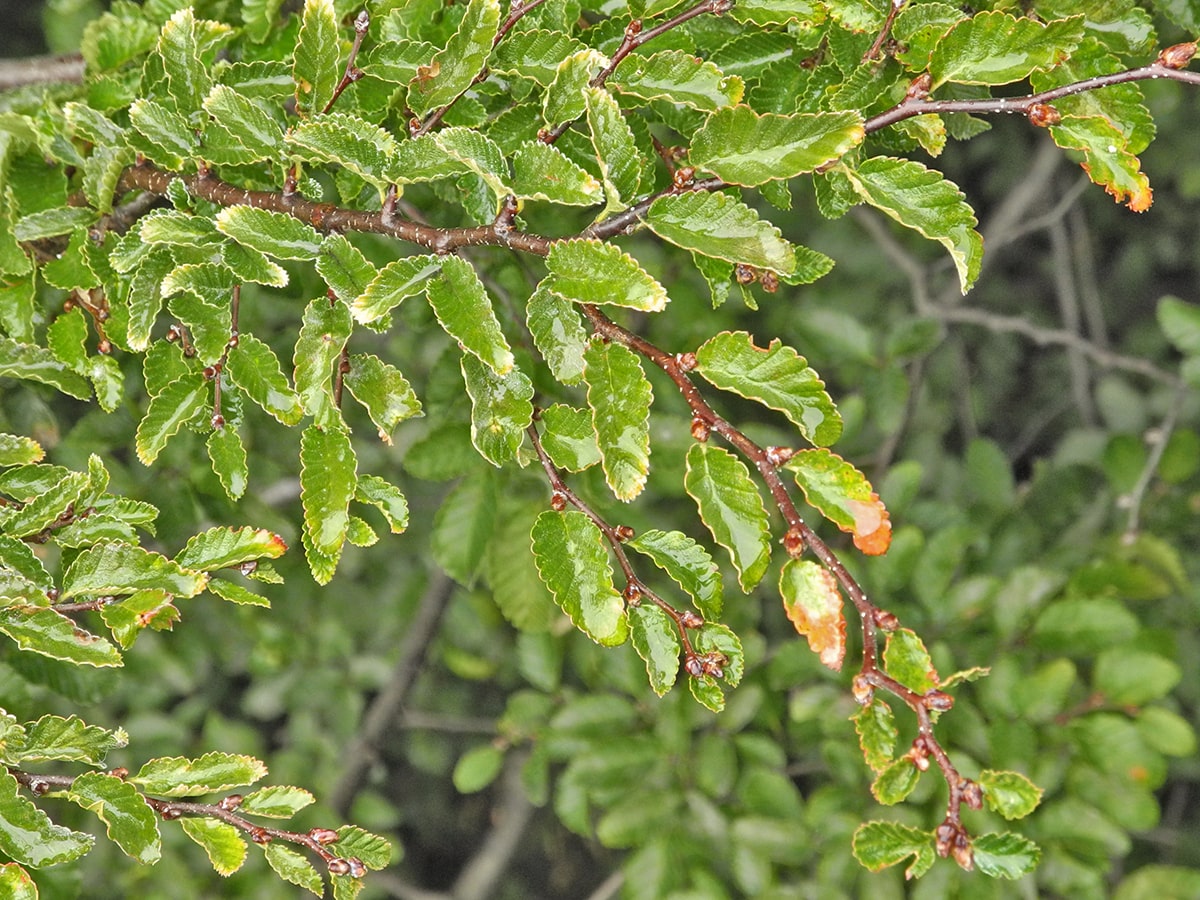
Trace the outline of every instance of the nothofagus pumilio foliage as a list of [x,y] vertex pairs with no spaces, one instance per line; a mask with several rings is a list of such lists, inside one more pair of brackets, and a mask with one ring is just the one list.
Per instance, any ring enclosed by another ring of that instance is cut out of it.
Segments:
[[[1183,0],[958,4],[896,0],[378,0],[115,1],[106,13],[60,1],[47,11],[82,59],[30,60],[5,73],[0,111],[0,783],[0,896],[288,896],[295,884],[319,896],[871,897],[916,896],[1200,896],[1193,766],[1196,666],[1200,341],[1194,220],[1165,211],[1156,249],[1137,256],[1109,241],[1158,215],[1142,162],[1160,123],[1170,195],[1195,198],[1196,5]],[[982,217],[938,163],[987,200]],[[1171,275],[1155,290],[1149,252]]]

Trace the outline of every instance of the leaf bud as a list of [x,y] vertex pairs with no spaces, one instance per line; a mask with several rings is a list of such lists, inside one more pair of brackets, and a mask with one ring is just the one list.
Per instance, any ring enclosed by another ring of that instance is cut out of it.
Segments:
[[214,430],[222,430],[226,423],[224,416],[219,413],[214,413],[211,418],[211,425]]
[[328,870],[331,875],[340,876],[349,875],[351,870],[350,864],[348,860],[341,858],[334,858],[328,861]]
[[109,770],[108,774],[119,779],[123,780],[128,777],[129,773],[128,769],[124,767],[117,767]]
[[52,588],[45,592],[48,600],[52,603],[57,602],[60,596],[60,592],[58,588]]
[[260,826],[255,826],[249,830],[248,835],[254,843],[262,845],[268,844],[273,841],[273,837],[268,833],[266,829]]
[[552,494],[550,502],[551,508],[555,511],[563,511],[567,505],[567,495],[561,491],[556,490]]
[[218,371],[216,367],[211,365],[205,367],[202,371],[203,377],[207,380],[211,380],[215,378]]
[[983,792],[980,784],[974,781],[968,780],[963,783],[962,790],[963,799],[971,809],[980,810],[983,804]]
[[930,92],[932,85],[932,78],[929,72],[924,72],[911,81],[906,90],[905,100],[923,100],[927,98]]
[[746,285],[754,283],[758,278],[757,270],[752,267],[741,263],[735,264],[734,274],[736,282],[741,285]]
[[679,623],[683,628],[694,629],[701,627],[704,623],[703,618],[695,612],[690,610],[684,610],[679,615]]
[[794,456],[796,452],[793,448],[774,446],[768,446],[765,450],[767,461],[776,466],[780,466],[784,464]]
[[862,706],[868,706],[872,703],[874,694],[874,688],[863,674],[860,673],[853,677],[851,689],[853,697],[858,704]]
[[366,868],[364,863],[359,859],[355,857],[351,857],[346,860],[350,867],[350,875],[355,878],[362,878],[366,873]]
[[1034,126],[1043,128],[1059,124],[1062,118],[1061,113],[1052,105],[1045,103],[1033,103],[1029,109],[1027,115],[1029,120]]
[[614,532],[616,538],[619,542],[624,543],[634,538],[635,534],[635,530],[630,526],[622,524],[615,527]]
[[710,433],[708,421],[696,415],[691,422],[691,434],[695,440],[702,443],[707,441]]
[[965,871],[972,871],[974,867],[973,854],[969,839],[965,832],[960,832],[955,839],[953,850],[953,856],[957,864]]
[[28,784],[29,790],[36,796],[41,796],[49,792],[50,788],[50,784],[46,781],[40,778],[35,777],[30,780]]
[[[717,654],[713,654],[703,660],[703,673],[714,678],[723,679],[724,673],[724,665],[726,661],[724,657]],[[715,658],[717,655],[719,659]]]
[[798,559],[803,556],[806,546],[802,531],[796,526],[792,526],[785,535],[783,539],[783,545],[789,557],[793,559]]
[[694,655],[690,655],[685,660],[684,667],[688,674],[693,677],[699,677],[704,674],[704,665],[700,658]]
[[308,832],[308,836],[322,846],[327,846],[338,841],[339,837],[338,833],[332,829],[316,827],[312,829]]
[[359,12],[354,21],[354,28],[356,33],[363,34],[368,30],[370,22],[370,18],[368,10],[364,9]]
[[924,696],[924,701],[927,708],[934,711],[943,712],[950,710],[954,704],[954,698],[949,694],[945,692],[937,690],[930,690]]
[[777,275],[773,271],[765,270],[760,273],[760,283],[764,291],[768,293],[776,293],[779,286],[779,280]]
[[697,356],[691,351],[682,353],[676,355],[675,360],[681,371],[685,373],[689,372],[695,369],[698,364]]
[[625,34],[626,39],[632,39],[641,33],[643,27],[643,23],[641,19],[633,19],[626,25]]
[[942,822],[935,830],[935,844],[938,855],[943,858],[948,857],[952,844],[960,831],[959,826],[947,819]]
[[249,560],[241,563],[236,566],[237,570],[244,576],[249,576],[256,571],[258,564],[258,560]]
[[222,799],[218,804],[221,809],[227,811],[232,811],[237,809],[243,803],[243,796],[239,794],[232,794]]
[[1180,69],[1185,68],[1197,53],[1198,46],[1197,42],[1193,41],[1171,46],[1162,50],[1156,60],[1156,64],[1171,69]]
[[98,353],[102,355],[107,355],[111,354],[112,348],[111,342],[107,338],[103,338],[98,342],[97,349]]
[[623,589],[622,594],[624,600],[631,606],[636,606],[640,605],[642,592],[640,587],[636,584],[631,582]]
[[681,166],[675,170],[672,176],[673,186],[678,190],[684,190],[689,188],[694,184],[695,178],[695,169],[690,166]]
[[873,613],[873,616],[876,626],[882,630],[889,633],[895,631],[900,625],[898,617],[889,611],[876,608]]
[[160,810],[160,815],[162,819],[169,821],[178,819],[182,817],[182,811],[176,807],[167,805]]
[[178,325],[172,324],[168,329],[164,338],[169,342],[174,342],[180,339],[181,335]]

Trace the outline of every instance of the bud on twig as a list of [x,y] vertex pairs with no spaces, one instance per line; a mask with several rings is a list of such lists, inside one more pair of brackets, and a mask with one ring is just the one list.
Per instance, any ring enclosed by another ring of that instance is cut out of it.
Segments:
[[1184,69],[1196,55],[1198,47],[1197,42],[1193,41],[1171,46],[1162,50],[1156,60],[1157,64],[1166,68],[1175,69]]
[[1030,108],[1027,114],[1029,121],[1037,127],[1043,128],[1059,124],[1062,117],[1060,112],[1054,107],[1049,104],[1043,103],[1035,103]]

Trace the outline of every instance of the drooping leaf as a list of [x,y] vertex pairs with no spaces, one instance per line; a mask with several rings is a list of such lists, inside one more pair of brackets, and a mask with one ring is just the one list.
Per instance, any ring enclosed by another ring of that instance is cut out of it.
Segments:
[[406,499],[399,489],[378,476],[368,475],[361,475],[358,479],[355,492],[355,500],[375,506],[381,512],[388,523],[390,532],[394,534],[402,533],[408,526],[408,507]]
[[22,649],[75,664],[102,667],[118,666],[122,664],[120,654],[114,646],[106,640],[84,630],[71,619],[49,608],[16,604],[0,608],[0,632],[12,638]]
[[542,411],[540,418],[542,429],[541,441],[546,453],[558,468],[573,472],[579,472],[601,461],[590,411],[561,404],[555,404]]
[[808,440],[819,446],[829,446],[841,435],[842,420],[818,375],[793,349],[774,340],[765,350],[754,345],[752,337],[747,332],[723,332],[710,339],[696,351],[698,372],[714,386],[763,403],[769,407],[783,412],[801,431]]
[[238,809],[239,813],[243,813],[272,818],[285,819],[290,818],[298,812],[315,802],[315,798],[309,791],[296,787],[279,785],[266,787],[245,795]]
[[872,157],[856,167],[843,170],[854,190],[864,201],[879,209],[901,224],[946,247],[955,264],[963,294],[968,291],[978,276],[982,260],[982,238],[975,229],[977,219],[958,187],[940,174],[915,161],[886,157]]
[[293,71],[297,112],[306,118],[322,112],[332,98],[341,74],[337,14],[333,0],[305,0],[295,51]]
[[54,824],[46,814],[20,793],[17,779],[6,770],[0,770],[0,851],[9,859],[19,864],[32,867],[49,867],[74,860],[89,852],[94,842],[91,836]]
[[693,603],[705,618],[715,620],[720,616],[723,605],[723,581],[720,570],[706,549],[691,538],[677,531],[646,530],[627,543],[629,547],[650,557],[653,562],[667,573],[691,598]]
[[1019,81],[1037,69],[1048,69],[1065,59],[1078,44],[1083,36],[1083,17],[1075,17],[1043,23],[1028,17],[1018,17],[999,11],[985,11],[959,22],[937,43],[928,62],[934,89],[947,82],[996,85]]
[[588,335],[583,326],[578,312],[570,301],[546,287],[544,279],[527,302],[527,323],[535,345],[556,379],[565,384],[573,385],[582,382],[584,370],[584,354],[588,346]]
[[668,300],[665,288],[644,270],[637,261],[614,245],[594,240],[571,240],[554,243],[546,260],[550,275],[547,286],[550,290],[578,303],[610,304],[648,311],[662,311]]
[[223,427],[213,429],[206,442],[206,447],[213,470],[230,499],[237,500],[244,494],[248,483],[248,459],[245,447],[237,430],[227,422]]
[[121,729],[113,731],[97,726],[88,725],[74,715],[65,718],[52,715],[46,715],[27,726],[26,743],[19,755],[20,760],[67,760],[83,762],[97,766],[102,764],[109,751],[126,746],[129,736]]
[[459,26],[445,47],[436,54],[427,66],[419,68],[416,75],[409,84],[408,105],[415,114],[421,116],[453,101],[470,86],[486,62],[499,27],[500,13],[500,0],[470,0]]
[[420,293],[428,279],[439,271],[441,265],[436,257],[429,255],[420,255],[394,260],[379,271],[361,293],[355,295],[352,305],[354,320],[364,323],[373,322],[381,318],[406,298]]
[[413,417],[422,415],[421,404],[411,386],[398,369],[384,362],[373,354],[352,354],[349,359],[350,367],[344,376],[344,384],[354,398],[366,408],[382,439],[389,444],[391,433],[400,422]]
[[513,192],[509,184],[510,178],[503,151],[488,137],[475,129],[464,127],[452,127],[436,132],[433,136],[435,142],[449,158],[461,163],[465,169],[478,175],[493,193],[498,203],[501,198]]
[[179,821],[184,833],[204,849],[214,870],[220,875],[227,876],[239,870],[244,863],[248,850],[246,842],[234,826],[210,817],[189,817]]
[[1043,791],[1025,776],[1017,772],[985,770],[980,773],[978,781],[983,791],[984,799],[988,807],[1009,820],[1022,818],[1030,814],[1039,804]]
[[940,680],[934,667],[929,653],[921,639],[912,630],[901,628],[888,635],[883,654],[884,667],[887,674],[911,690],[921,695],[940,686]]
[[85,550],[76,557],[63,575],[61,595],[63,599],[84,595],[89,596],[124,595],[145,589],[159,589],[179,597],[191,597],[203,591],[209,577],[204,573],[187,569],[176,562],[136,545],[112,543],[98,545]]
[[459,256],[448,256],[441,260],[441,274],[426,283],[427,297],[441,326],[452,337],[459,341],[463,348],[482,362],[498,376],[504,376],[512,370],[514,363],[513,354],[504,336],[487,292],[473,266]]
[[294,381],[302,408],[321,425],[339,425],[340,415],[333,400],[333,386],[335,371],[340,365],[343,350],[352,332],[351,315],[346,305],[340,301],[318,297],[311,301],[305,309],[294,353]]
[[169,168],[177,169],[199,152],[199,140],[185,118],[166,106],[145,98],[140,98],[129,107],[130,123],[142,139],[133,143],[152,161]]
[[[377,277],[378,271],[343,234],[330,234],[322,242],[316,262],[316,271],[343,303],[351,304],[366,291],[368,285]],[[357,308],[353,308],[358,319]],[[358,318],[364,322],[368,320]]]
[[806,115],[758,115],[749,106],[737,106],[716,111],[694,135],[689,152],[689,162],[694,166],[712,172],[728,183],[753,186],[775,179],[786,179],[815,169],[838,158],[862,141],[865,134],[860,116],[852,112],[835,112]]
[[784,466],[792,472],[808,503],[843,531],[853,535],[856,547],[871,556],[885,553],[891,541],[891,525],[888,512],[870,484],[859,470],[836,454],[824,449],[797,451]]
[[494,465],[499,466],[514,459],[533,416],[533,385],[525,374],[516,368],[511,368],[501,377],[472,355],[464,354],[461,361],[462,371],[472,403],[471,439],[482,456]]
[[326,428],[311,424],[302,434],[300,451],[301,471],[300,475],[301,501],[304,511],[303,541],[310,568],[315,580],[320,584],[328,583],[335,571],[349,527],[348,504],[355,494],[357,461],[347,430],[334,426]]
[[279,259],[308,261],[318,256],[322,239],[320,234],[310,225],[286,214],[245,205],[225,207],[216,215],[215,222],[218,230],[239,243]]
[[617,102],[608,91],[598,88],[587,88],[584,92],[587,120],[592,143],[603,177],[608,211],[618,210],[627,206],[639,194],[642,164],[634,135]]
[[[646,214],[646,226],[664,240],[700,254],[777,272],[782,275],[791,275],[797,271],[796,249],[783,239],[778,228],[762,219],[746,205],[726,194],[690,192],[660,197],[652,204]],[[826,262],[825,271],[832,267],[832,261],[822,257]]]
[[1082,152],[1086,161],[1082,165],[1091,180],[1100,185],[1118,202],[1125,202],[1128,208],[1136,212],[1143,212],[1152,205],[1153,199],[1148,177],[1141,171],[1139,159],[1128,150],[1126,137],[1119,128],[1104,116],[1063,116],[1061,122],[1048,128],[1057,146]]
[[332,113],[299,124],[288,133],[287,142],[293,153],[310,162],[332,163],[343,167],[377,188],[382,193],[393,179],[392,164],[397,148],[397,141],[389,132],[356,116],[340,113]]
[[905,872],[906,878],[918,877],[931,867],[935,859],[932,834],[913,827],[897,823],[876,821],[863,824],[855,832],[853,840],[853,852],[856,859],[868,870],[875,872],[913,857],[913,861]]
[[546,89],[543,99],[542,114],[546,123],[554,127],[581,117],[586,111],[584,93],[597,73],[609,62],[604,55],[593,49],[583,49],[563,58],[558,62],[553,79]]
[[630,640],[636,651],[645,663],[651,687],[660,698],[667,693],[674,684],[679,673],[681,645],[678,630],[673,620],[661,609],[649,601],[630,609],[628,614]]
[[647,56],[631,53],[618,66],[608,82],[619,91],[645,101],[664,100],[707,111],[711,111],[736,104],[741,100],[746,85],[739,76],[727,76],[714,64],[678,50],[666,50]]
[[899,734],[891,708],[882,699],[875,698],[852,717],[866,763],[875,771],[879,772],[890,764],[894,755]]
[[210,752],[194,759],[175,757],[153,759],[144,764],[135,775],[131,775],[128,780],[141,787],[146,794],[163,797],[182,797],[213,793],[250,785],[265,777],[267,770],[263,763],[251,756],[217,752]]
[[19,343],[8,338],[0,338],[0,377],[20,378],[46,384],[79,399],[89,399],[93,390],[86,380],[60,361],[49,351],[32,344]]
[[842,611],[843,601],[834,576],[828,569],[812,561],[790,559],[783,566],[780,577],[780,590],[786,614],[798,633],[806,637],[810,647],[819,657],[823,665],[835,671],[840,671],[846,653],[846,622]]
[[606,646],[615,646],[624,642],[628,632],[628,622],[622,597],[613,587],[611,565],[601,532],[583,513],[571,510],[565,512],[545,511],[535,521],[532,534],[534,558],[541,578],[573,623],[595,641]]
[[588,404],[592,411],[592,421],[607,483],[617,498],[627,502],[635,498],[644,488],[649,468],[649,413],[652,400],[652,390],[639,361],[632,351],[619,343],[592,342],[584,354]]
[[526,141],[518,147],[512,158],[513,174],[511,184],[513,194],[520,199],[544,200],[565,205],[586,206],[598,203],[604,198],[601,184],[591,175],[556,148],[539,141]]
[[282,424],[295,425],[300,421],[304,412],[297,394],[284,376],[281,364],[274,352],[268,345],[251,334],[240,334],[237,342],[228,352],[224,372],[252,401]]
[[296,885],[319,897],[324,896],[324,883],[322,877],[304,855],[284,844],[277,841],[267,845],[264,854],[269,865],[283,880]]
[[18,509],[4,509],[0,519],[4,532],[14,537],[25,538],[37,535],[53,525],[61,524],[60,519],[69,515],[88,487],[89,481],[87,474],[72,472],[52,486],[32,498]]
[[1036,844],[1026,838],[1011,832],[982,834],[972,842],[973,859],[980,872],[989,876],[1010,879],[1016,879],[1032,871],[1041,859],[1041,853]]
[[183,375],[170,383],[159,393],[152,395],[145,415],[138,426],[136,437],[136,447],[138,458],[147,466],[155,461],[171,437],[178,433],[183,425],[205,409],[209,402],[209,384],[199,373]]
[[105,825],[108,837],[128,855],[143,864],[153,864],[161,858],[161,844],[156,815],[134,785],[107,773],[94,772],[81,775],[72,782],[67,798],[83,808],[96,814]]
[[279,558],[287,549],[287,545],[280,536],[264,529],[214,527],[193,536],[175,558],[176,563],[192,570],[209,571],[225,568],[232,568],[243,563],[264,558]]
[[249,156],[253,161],[276,159],[282,147],[283,132],[279,124],[257,104],[231,87],[224,85],[215,85],[203,101],[203,108],[232,135],[237,142],[249,152]]
[[767,514],[760,495],[744,463],[726,450],[698,442],[690,448],[687,455],[686,489],[696,502],[702,520],[717,542],[728,550],[739,575],[739,584],[747,594],[765,574],[770,559],[770,541]]

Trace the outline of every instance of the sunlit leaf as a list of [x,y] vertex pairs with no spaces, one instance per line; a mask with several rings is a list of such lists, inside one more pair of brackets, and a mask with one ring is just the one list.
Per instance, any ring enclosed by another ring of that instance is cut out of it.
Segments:
[[383,192],[392,180],[392,164],[398,142],[389,132],[356,116],[338,113],[332,113],[299,124],[288,133],[287,142],[292,151],[306,160],[338,164],[354,173]]
[[94,837],[54,824],[46,814],[20,793],[17,779],[6,770],[0,770],[0,852],[17,863],[33,867],[53,866],[74,860],[89,852],[94,843]]
[[587,88],[584,92],[587,120],[592,142],[603,178],[608,210],[616,210],[628,205],[638,195],[643,166],[633,133],[617,102],[608,91],[597,88]]
[[445,47],[434,56],[427,66],[420,68],[408,87],[408,106],[419,116],[451,102],[467,89],[481,70],[492,48],[493,40],[499,27],[500,13],[500,0],[470,0],[459,26]]
[[180,377],[166,386],[161,392],[152,396],[145,415],[138,427],[136,437],[137,457],[146,465],[153,463],[170,438],[177,434],[181,427],[205,408],[209,401],[209,383],[201,376],[188,374]]
[[578,303],[608,304],[649,311],[662,311],[668,300],[665,288],[644,270],[635,259],[614,245],[594,240],[571,240],[553,243],[546,261],[550,276],[545,283],[550,290]]
[[355,493],[357,460],[347,431],[338,427],[321,428],[313,425],[306,428],[301,438],[300,459],[302,467],[300,475],[301,500],[304,511],[303,543],[314,578],[319,584],[325,584],[333,577],[349,527],[348,505]]
[[351,315],[345,304],[339,301],[318,297],[309,303],[305,310],[294,353],[294,380],[301,407],[321,425],[336,424],[340,419],[333,398],[333,385],[335,368],[339,368],[343,349],[352,331]]
[[365,407],[384,440],[390,443],[390,434],[400,422],[422,414],[420,402],[411,386],[400,371],[372,354],[351,354],[350,367],[344,376],[344,384],[354,398]]
[[129,781],[140,786],[145,793],[163,797],[183,797],[191,795],[212,793],[253,784],[267,775],[266,765],[253,757],[220,752],[211,752],[194,759],[179,757],[161,758],[147,761],[136,774],[129,777]]
[[623,501],[631,501],[643,490],[649,469],[649,413],[652,400],[652,390],[639,361],[632,351],[620,344],[597,342],[590,344],[584,355],[588,404],[592,411],[592,420],[607,482],[616,497]]
[[241,334],[237,343],[228,352],[225,369],[227,375],[252,401],[284,425],[294,425],[299,422],[304,412],[297,394],[292,388],[283,373],[281,364],[274,352],[268,345],[251,334]]
[[696,501],[702,520],[717,542],[728,550],[738,574],[741,587],[747,593],[759,582],[765,573],[770,560],[770,541],[767,516],[762,500],[745,464],[726,450],[698,442],[690,448],[687,455],[686,491]]
[[989,876],[1010,879],[1016,879],[1032,871],[1041,859],[1041,853],[1036,844],[1026,838],[1010,832],[983,834],[972,842],[973,860],[980,872]]
[[786,614],[798,632],[807,638],[809,646],[825,666],[835,671],[840,671],[846,653],[846,622],[842,611],[843,601],[834,576],[829,570],[812,561],[791,559],[784,564],[780,577],[780,590]]
[[289,786],[269,786],[245,795],[238,809],[239,813],[282,819],[290,818],[301,810],[315,802],[313,795],[308,791],[301,788]]
[[567,471],[578,472],[601,462],[601,456],[597,444],[590,411],[561,404],[555,404],[542,411],[540,418],[542,429],[541,441],[547,454],[556,466]]
[[79,553],[63,575],[61,595],[64,599],[82,595],[96,596],[129,594],[144,589],[159,589],[176,596],[187,597],[195,596],[203,590],[209,578],[206,574],[183,567],[180,563],[135,545],[112,543],[94,546]]
[[[650,230],[668,242],[703,255],[790,275],[797,271],[796,249],[783,239],[778,228],[762,219],[746,205],[725,194],[690,192],[660,197],[649,207],[645,221]],[[827,263],[825,271],[832,266],[832,260],[822,257]]]
[[734,105],[740,101],[744,92],[744,81],[738,76],[727,76],[714,64],[678,50],[666,50],[647,56],[632,53],[618,65],[608,83],[623,93],[645,101],[664,100],[708,111]]
[[540,576],[574,624],[599,643],[609,646],[621,644],[627,638],[628,624],[622,597],[613,587],[611,565],[601,532],[584,514],[573,510],[564,512],[545,511],[538,518],[532,531],[533,551]]
[[191,537],[185,546],[175,558],[175,562],[188,569],[206,571],[224,568],[233,568],[243,563],[264,558],[279,558],[287,549],[287,545],[280,536],[264,529],[214,527]]
[[533,412],[532,400],[534,389],[527,376],[518,369],[511,368],[502,376],[496,374],[473,356],[464,354],[460,363],[472,405],[471,440],[482,456],[494,465],[498,466],[515,459],[526,429],[532,420]]
[[933,864],[935,857],[932,834],[910,826],[889,822],[868,822],[858,828],[853,837],[853,852],[856,859],[870,871],[877,872],[913,857],[913,861],[906,872],[906,877],[916,877],[928,870]]
[[441,274],[425,283],[428,300],[440,324],[449,335],[459,341],[465,350],[480,360],[498,376],[504,376],[513,368],[514,358],[508,343],[504,336],[487,292],[473,266],[459,256],[447,256],[441,262]]
[[1125,134],[1107,118],[1102,116],[1063,116],[1061,122],[1048,128],[1052,137],[1060,147],[1082,152],[1085,159],[1083,167],[1092,181],[1104,187],[1116,202],[1123,202],[1134,212],[1143,212],[1152,205],[1153,199],[1148,177],[1141,170],[1139,159],[1127,149]]
[[227,876],[239,870],[244,862],[248,851],[247,844],[235,827],[229,824],[210,817],[188,817],[179,821],[184,833],[204,849],[214,870],[222,876]]
[[107,773],[94,772],[81,775],[72,782],[67,799],[96,814],[105,825],[108,837],[128,855],[143,864],[153,864],[161,858],[161,841],[157,824],[158,818],[134,785]]
[[360,475],[357,481],[354,500],[375,506],[388,522],[390,533],[397,534],[403,532],[408,527],[408,507],[406,499],[399,489],[377,476],[369,475]]
[[882,700],[875,698],[852,717],[866,763],[878,773],[890,764],[894,755],[899,734],[891,708]]
[[990,12],[984,11],[959,23],[940,40],[931,55],[929,65],[934,89],[946,82],[998,85],[1021,80],[1037,69],[1048,69],[1064,59],[1077,46],[1083,35],[1082,16],[1044,23],[1028,17],[1018,17],[1000,11]]
[[887,674],[906,687],[920,695],[939,687],[940,680],[934,667],[929,653],[921,639],[911,629],[898,629],[888,635],[883,654],[884,667]]
[[1009,820],[1022,818],[1030,814],[1039,804],[1043,791],[1025,776],[1017,772],[1005,771],[983,770],[978,779],[987,807]]
[[338,46],[339,40],[336,9],[332,0],[305,0],[295,51],[293,74],[296,86],[296,98],[297,112],[304,118],[322,112],[332,98],[341,73]]
[[535,344],[555,378],[568,386],[582,382],[584,370],[584,353],[588,346],[588,335],[582,324],[579,313],[570,301],[547,288],[543,279],[527,302],[527,323]]
[[312,260],[319,254],[322,236],[311,226],[283,213],[250,206],[239,205],[224,208],[216,215],[215,222],[220,231],[237,242],[279,259],[300,260]]
[[866,554],[876,555],[886,552],[891,540],[891,526],[888,512],[864,475],[855,467],[836,454],[824,449],[797,451],[784,466],[792,472],[808,503],[842,530],[853,535],[855,545]]
[[630,640],[636,651],[645,663],[651,687],[660,698],[674,685],[679,672],[681,645],[678,629],[672,619],[661,609],[647,600],[628,611]]
[[0,632],[13,639],[21,649],[75,664],[102,667],[118,666],[122,664],[120,654],[114,646],[106,640],[82,629],[71,619],[49,608],[16,604],[0,608]]
[[269,865],[283,880],[296,885],[319,897],[324,895],[324,883],[322,877],[304,855],[277,841],[266,846],[264,855]]
[[[427,280],[439,271],[441,265],[435,256],[419,255],[394,260],[378,272],[360,294],[356,294],[352,304],[352,311],[356,322],[369,323],[378,320],[406,298],[418,294],[425,288]],[[360,270],[360,274],[365,274],[365,270]]]
[[526,141],[519,146],[512,158],[513,174],[511,183],[513,194],[519,198],[542,200],[568,205],[586,206],[598,203],[603,199],[601,183],[557,149],[540,141]]
[[648,556],[688,593],[697,609],[708,619],[715,619],[720,616],[723,605],[723,581],[720,570],[707,550],[691,538],[677,531],[646,530],[628,542],[627,546]]

